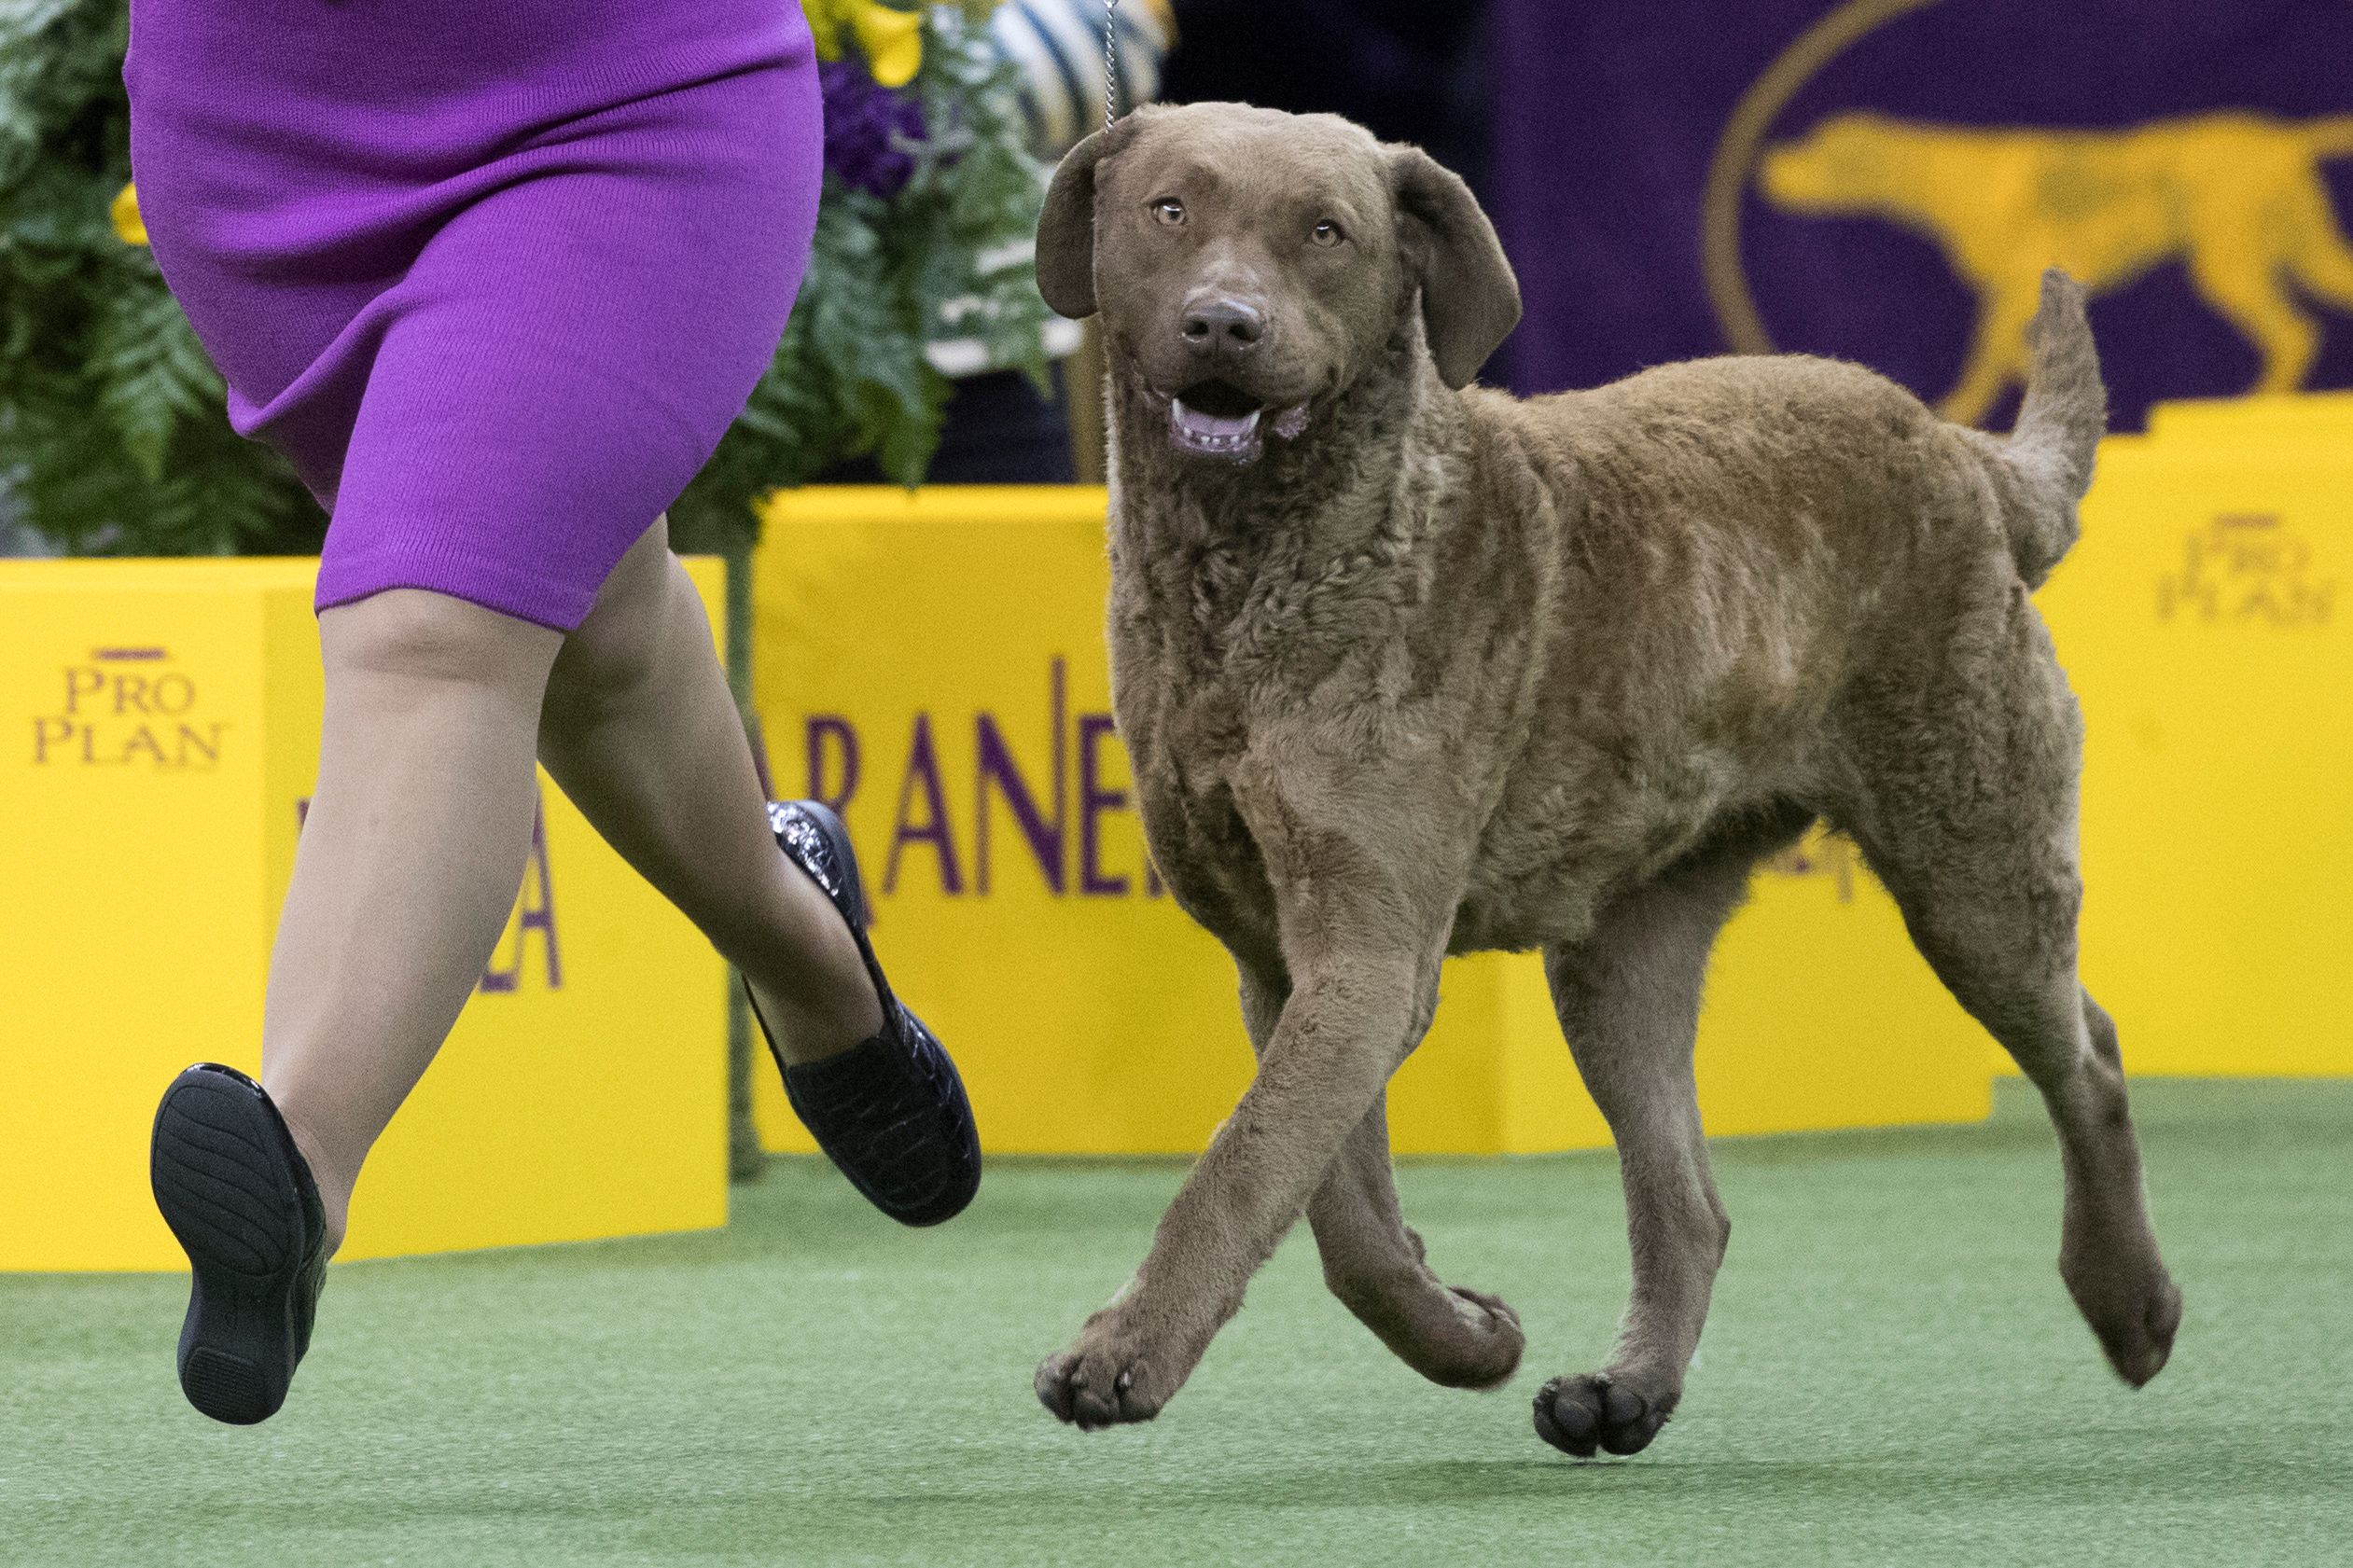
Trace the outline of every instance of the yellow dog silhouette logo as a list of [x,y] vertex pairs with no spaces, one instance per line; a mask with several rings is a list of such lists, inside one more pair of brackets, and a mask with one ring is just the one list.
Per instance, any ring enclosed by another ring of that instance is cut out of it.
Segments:
[[2043,268],[2063,267],[2095,294],[2123,285],[2179,256],[2202,298],[2251,341],[2263,360],[2255,392],[2286,392],[2301,387],[2319,347],[2320,328],[2289,285],[2313,300],[2353,314],[2353,247],[2338,226],[2318,163],[2353,154],[2353,115],[2297,122],[2249,113],[2218,113],[2159,121],[2121,132],[1972,128],[1909,122],[1867,113],[1845,113],[1823,121],[1803,138],[1768,150],[1760,181],[1768,200],[1793,212],[1873,214],[1932,239],[1979,297],[1980,316],[1962,377],[1940,407],[1946,418],[1972,424],[2026,368],[2026,326],[2035,312]]

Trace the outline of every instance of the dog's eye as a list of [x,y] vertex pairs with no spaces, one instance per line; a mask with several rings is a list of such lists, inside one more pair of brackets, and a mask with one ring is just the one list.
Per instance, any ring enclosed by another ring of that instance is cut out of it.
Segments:
[[1330,247],[1343,243],[1346,237],[1340,226],[1331,220],[1326,219],[1317,222],[1311,230],[1311,241],[1318,246]]
[[1184,222],[1186,214],[1183,202],[1174,198],[1165,198],[1153,203],[1150,209],[1157,222],[1168,226],[1177,226]]

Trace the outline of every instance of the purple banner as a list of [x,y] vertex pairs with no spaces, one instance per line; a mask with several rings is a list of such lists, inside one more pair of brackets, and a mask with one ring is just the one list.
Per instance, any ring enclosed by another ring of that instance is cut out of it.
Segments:
[[1640,6],[1497,0],[1494,211],[1526,295],[1527,316],[1494,368],[1524,394],[1594,385],[1663,361],[1732,351],[1789,350],[1837,355],[1882,369],[1955,418],[2001,426],[2013,411],[2035,282],[2044,265],[2064,265],[2088,285],[2118,429],[2138,428],[2155,400],[2353,385],[2353,4],[2326,0],[1648,0]]

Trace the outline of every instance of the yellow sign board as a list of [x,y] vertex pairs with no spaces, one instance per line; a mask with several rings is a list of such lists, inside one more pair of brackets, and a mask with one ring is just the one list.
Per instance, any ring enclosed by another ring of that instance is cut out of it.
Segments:
[[2353,777],[2353,397],[2336,395],[2160,408],[2149,436],[2105,442],[2078,546],[2038,598],[2086,716],[2082,966],[2086,985],[2116,1018],[2126,1062],[2137,1073],[2353,1075],[2353,1002],[2340,982],[2353,951],[2353,819],[2346,809]]
[[[311,598],[315,561],[0,562],[0,1061],[12,1070],[0,1148],[0,1270],[171,1269],[185,1265],[146,1193],[146,1140],[155,1103],[174,1073],[200,1059],[258,1071],[263,991],[272,937],[315,770],[322,687]],[[541,817],[514,919],[447,1047],[363,1173],[344,1256],[358,1257],[717,1227],[725,1220],[724,979],[708,944],[612,853],[543,776]],[[691,567],[717,619],[723,594],[717,562]]]

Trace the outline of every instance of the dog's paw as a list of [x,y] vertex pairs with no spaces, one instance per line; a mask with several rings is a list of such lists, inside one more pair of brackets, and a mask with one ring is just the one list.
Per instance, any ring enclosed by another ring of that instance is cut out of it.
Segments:
[[1071,1350],[1048,1357],[1037,1370],[1033,1385],[1040,1403],[1059,1420],[1090,1432],[1116,1424],[1146,1422],[1155,1418],[1174,1390],[1163,1386],[1149,1361],[1091,1342],[1091,1335]]
[[1593,1458],[1598,1450],[1619,1455],[1633,1455],[1647,1447],[1674,1412],[1680,1390],[1670,1388],[1646,1393],[1628,1381],[1614,1380],[1608,1372],[1559,1377],[1546,1383],[1534,1400],[1534,1424],[1538,1435],[1549,1444],[1579,1458]]
[[2152,1260],[2130,1277],[2098,1268],[2071,1268],[2064,1261],[2061,1271],[2070,1293],[2118,1376],[2136,1389],[2145,1385],[2166,1365],[2182,1316],[2182,1295],[2161,1265]]
[[1477,1390],[1493,1389],[1509,1381],[1519,1367],[1525,1342],[1516,1311],[1498,1297],[1461,1286],[1447,1285],[1454,1319],[1447,1331],[1420,1346],[1407,1359],[1424,1376],[1443,1386]]

